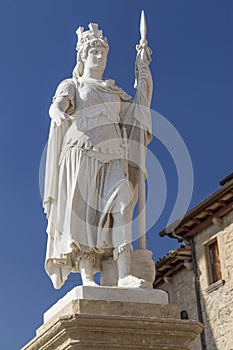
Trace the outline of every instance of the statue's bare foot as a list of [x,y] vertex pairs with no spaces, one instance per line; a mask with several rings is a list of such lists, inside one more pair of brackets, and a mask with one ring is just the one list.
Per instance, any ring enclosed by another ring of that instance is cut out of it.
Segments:
[[118,287],[127,288],[147,288],[148,286],[148,282],[144,280],[132,275],[129,275],[123,278],[119,278],[118,283]]

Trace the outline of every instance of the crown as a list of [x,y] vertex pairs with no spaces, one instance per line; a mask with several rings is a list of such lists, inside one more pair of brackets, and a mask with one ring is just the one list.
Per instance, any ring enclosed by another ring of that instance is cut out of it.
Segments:
[[108,45],[108,42],[106,37],[103,37],[103,31],[98,29],[98,24],[94,23],[91,23],[88,25],[89,29],[90,30],[84,31],[84,28],[80,26],[77,30],[76,32],[78,39],[77,45],[75,49],[80,50],[84,44],[89,42],[93,40],[97,40],[98,41],[103,45]]

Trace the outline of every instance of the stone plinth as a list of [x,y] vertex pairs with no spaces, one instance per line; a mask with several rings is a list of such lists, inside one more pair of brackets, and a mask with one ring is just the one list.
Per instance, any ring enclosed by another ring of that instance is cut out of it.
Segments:
[[[44,350],[109,349],[139,349],[174,350],[189,349],[189,345],[202,330],[202,325],[197,321],[185,320],[180,320],[180,311],[178,307],[174,305],[167,305],[164,297],[164,304],[156,304],[156,294],[165,296],[162,291],[152,290],[144,290],[149,296],[154,294],[154,300],[147,303],[144,299],[144,297],[140,290],[127,290],[115,288],[106,288],[106,295],[101,288],[89,287],[75,287],[76,291],[67,295],[44,314],[45,323],[37,330],[37,336],[21,350]],[[73,299],[74,294],[83,294],[84,298]],[[107,294],[115,293],[115,298],[120,300],[107,300],[112,298]],[[94,292],[95,298],[91,299]],[[99,294],[101,300],[97,300]],[[132,297],[130,301],[130,293]]]
[[[85,299],[86,300],[95,300],[114,301],[143,303],[156,304],[168,304],[168,297],[167,293],[161,290],[147,289],[130,289],[115,287],[100,287],[102,288],[95,287],[79,286],[74,288],[69,292],[49,309],[49,310],[44,313],[44,324],[50,319],[57,313],[61,314],[63,308],[67,305],[73,300]],[[71,309],[70,312],[74,312]]]

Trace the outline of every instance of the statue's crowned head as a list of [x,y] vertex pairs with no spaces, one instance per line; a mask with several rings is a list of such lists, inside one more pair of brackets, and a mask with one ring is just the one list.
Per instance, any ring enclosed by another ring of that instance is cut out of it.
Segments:
[[85,31],[83,27],[79,27],[76,32],[78,39],[76,48],[77,52],[77,64],[73,71],[73,75],[77,77],[78,77],[82,76],[84,67],[84,62],[87,57],[88,53],[89,50],[94,47],[104,47],[108,53],[109,47],[107,38],[103,36],[103,31],[98,29],[98,24],[94,23],[90,23],[88,27],[89,27],[89,30]]

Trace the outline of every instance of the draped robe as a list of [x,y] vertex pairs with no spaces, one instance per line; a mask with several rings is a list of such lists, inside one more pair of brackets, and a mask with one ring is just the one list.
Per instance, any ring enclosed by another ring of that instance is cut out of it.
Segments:
[[[70,116],[58,128],[51,125],[48,144],[46,164],[44,196],[43,206],[48,220],[47,234],[48,238],[45,268],[51,278],[55,288],[60,288],[66,280],[69,273],[78,270],[72,260],[72,251],[75,250],[79,257],[91,252],[97,257],[95,266],[96,270],[100,270],[99,257],[116,256],[131,240],[131,232],[128,233],[127,240],[118,245],[114,244],[113,229],[113,213],[120,213],[124,215],[125,210],[129,207],[132,213],[137,199],[135,189],[137,182],[137,168],[136,161],[135,146],[130,147],[130,141],[139,142],[139,125],[145,130],[145,144],[151,140],[151,127],[150,116],[147,110],[138,109],[140,105],[145,104],[146,98],[143,94],[136,94],[136,104],[132,103],[131,98],[111,80],[98,80],[87,78],[72,78],[61,82],[57,89],[54,100],[59,96],[68,97],[70,104],[66,112]],[[127,140],[125,139],[123,127],[127,136]],[[127,157],[132,160],[128,163]],[[145,165],[141,165],[145,170]]]

